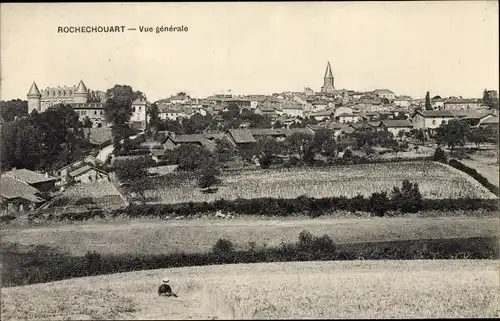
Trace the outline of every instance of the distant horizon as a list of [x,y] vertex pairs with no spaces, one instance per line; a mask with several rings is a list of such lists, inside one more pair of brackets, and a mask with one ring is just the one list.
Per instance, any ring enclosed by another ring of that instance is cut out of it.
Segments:
[[[89,89],[105,91],[117,84],[126,84],[145,93],[151,102],[167,98],[181,91],[198,98],[219,94],[248,95],[268,95],[285,92],[302,92],[306,86],[319,93],[327,63],[331,63],[336,88],[363,92],[378,89],[389,89],[399,96],[404,95],[422,99],[428,90],[431,96],[481,98],[484,89],[499,91],[498,2],[490,1],[409,2],[209,3],[13,3],[1,4],[1,100],[25,99],[33,80],[40,89],[56,86],[76,86],[82,79]],[[152,26],[188,26],[190,31],[173,33],[142,33],[138,31],[110,34],[103,33],[83,34],[57,33],[60,26],[96,26],[125,25],[129,27]]]

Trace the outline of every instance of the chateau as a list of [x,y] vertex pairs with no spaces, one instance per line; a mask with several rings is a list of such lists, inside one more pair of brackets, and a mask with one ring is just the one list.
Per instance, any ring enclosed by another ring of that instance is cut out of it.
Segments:
[[[70,87],[64,86],[52,87],[48,87],[40,91],[34,81],[27,95],[28,101],[28,114],[35,110],[39,112],[43,112],[52,106],[60,104],[70,105],[79,116],[79,120],[83,122],[87,116],[92,122],[92,127],[102,127],[107,125],[104,112],[105,92],[88,90],[82,79],[77,86]],[[133,102],[133,114],[131,118],[131,122],[135,127],[142,128],[146,127],[146,103],[145,99],[139,99]]]

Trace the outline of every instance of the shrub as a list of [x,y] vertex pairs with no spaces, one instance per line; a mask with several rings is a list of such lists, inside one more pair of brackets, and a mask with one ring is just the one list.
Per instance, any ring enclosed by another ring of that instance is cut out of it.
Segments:
[[390,205],[390,202],[385,191],[380,193],[373,193],[370,197],[369,201],[370,207],[371,212],[375,215],[380,217],[384,216],[385,212],[389,209]]
[[441,163],[446,163],[447,161],[447,157],[443,149],[442,149],[438,146],[435,151],[432,158],[434,161],[443,162]]
[[404,213],[413,213],[417,212],[422,209],[422,197],[417,183],[411,183],[407,180],[404,180],[401,190],[396,185],[393,189],[392,194],[392,201],[394,204],[395,208],[399,210]]
[[218,254],[226,254],[230,253],[234,251],[234,246],[231,241],[230,241],[226,239],[219,239],[216,243],[212,248],[212,252]]
[[92,197],[84,197],[75,201],[74,205],[80,205],[95,204],[94,199],[93,201]]
[[352,158],[353,155],[351,150],[349,149],[347,149],[344,151],[343,158],[348,159]]
[[454,159],[450,159],[449,161],[449,165],[469,175],[479,182],[482,185],[486,188],[493,193],[498,196],[500,191],[498,187],[494,185],[490,182],[485,177],[480,174],[474,169],[473,169]]

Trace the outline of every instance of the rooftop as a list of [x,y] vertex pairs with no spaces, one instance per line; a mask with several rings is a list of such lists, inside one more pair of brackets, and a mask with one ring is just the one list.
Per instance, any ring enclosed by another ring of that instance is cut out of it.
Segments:
[[31,186],[9,177],[5,177],[1,176],[0,179],[0,195],[2,198],[9,199],[21,198],[35,203],[39,203],[44,201],[44,199],[38,196],[39,190]]
[[21,169],[17,170],[12,170],[3,174],[2,176],[6,176],[19,180],[28,184],[34,184],[46,182],[49,182],[57,180],[57,178],[46,175],[26,169]]
[[412,123],[408,120],[404,119],[406,120],[382,120],[381,123],[386,127],[390,127],[394,128],[401,127],[413,127]]

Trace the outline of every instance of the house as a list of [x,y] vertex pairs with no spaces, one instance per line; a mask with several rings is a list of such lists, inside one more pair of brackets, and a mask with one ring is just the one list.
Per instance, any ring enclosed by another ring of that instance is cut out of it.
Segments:
[[389,119],[391,120],[383,120],[381,121],[379,126],[384,129],[391,133],[396,137],[398,136],[400,132],[404,132],[406,133],[410,132],[413,128],[413,124],[408,120],[395,120]]
[[256,142],[256,140],[253,136],[249,129],[229,129],[227,134],[229,138],[229,139],[233,144],[239,148],[245,148],[249,147]]
[[39,190],[27,184],[13,178],[4,176],[0,176],[0,211],[21,211],[34,209],[46,201],[41,196]]
[[418,110],[413,113],[411,119],[414,129],[434,129],[439,127],[442,123],[446,123],[451,120],[456,118],[456,115],[449,111],[444,110],[440,111],[441,110],[435,110],[437,111],[432,110],[420,111]]
[[95,157],[89,155],[81,159],[75,161],[63,167],[59,168],[56,172],[56,174],[60,179],[63,184],[67,183],[67,179],[69,172],[71,172],[77,169],[86,165],[97,166],[102,166],[103,162]]
[[286,139],[286,137],[290,135],[289,133],[290,133],[288,129],[284,129],[262,128],[250,128],[252,129],[248,129],[252,135],[256,140],[258,140],[263,137],[271,137],[279,141],[282,141]]
[[166,106],[166,108],[159,108],[159,118],[162,120],[168,120],[166,119],[172,120],[176,120],[180,118],[187,118],[188,116],[183,110],[170,108],[169,106]]
[[3,173],[1,177],[8,177],[33,187],[42,192],[49,192],[55,190],[55,184],[58,179],[54,177],[47,175],[49,173],[43,174],[26,169],[13,169],[13,170]]
[[325,110],[323,111],[313,112],[308,115],[318,121],[322,121],[328,119],[329,119],[334,115],[334,111],[332,110]]
[[382,99],[382,98],[386,98],[387,99],[391,102],[395,99],[395,94],[391,90],[385,89],[377,89],[373,91],[373,93],[374,95]]
[[441,110],[444,109],[445,101],[445,99],[441,98],[436,98],[431,101],[431,107],[436,110],[437,109]]
[[496,117],[491,113],[469,113],[460,117],[461,120],[467,122],[469,125],[474,127],[487,120]]
[[444,102],[444,107],[443,105],[444,110],[450,111],[465,110],[469,111],[470,110],[475,110],[480,108],[480,104],[479,100],[475,99],[451,99]]
[[349,113],[343,113],[335,117],[335,121],[336,120],[341,123],[348,123],[357,122],[359,121],[361,117],[360,115],[356,115]]
[[189,134],[187,135],[178,135],[168,136],[166,142],[165,140],[164,146],[166,150],[172,150],[180,145],[184,145],[189,144],[199,146],[207,149],[212,152],[215,150],[216,144],[212,141],[206,138],[200,134]]
[[398,96],[400,97],[396,97],[393,102],[395,106],[402,108],[407,108],[410,106],[411,102],[411,98],[407,96]]
[[82,183],[88,183],[90,182],[108,180],[108,175],[105,171],[101,170],[89,165],[84,165],[84,166],[72,171],[68,173],[68,179],[73,182]]
[[277,106],[276,108],[270,107],[272,106],[258,105],[254,111],[255,114],[268,116],[273,117],[277,117],[278,115],[277,110],[276,112]]
[[147,122],[147,107],[148,103],[144,97],[140,97],[132,102],[132,114],[130,120],[130,121],[134,126],[136,128],[142,129],[146,128]]
[[101,149],[106,146],[110,145],[112,142],[112,131],[111,127],[101,127],[97,128],[83,128],[84,137],[93,145]]
[[302,105],[298,104],[286,104],[281,107],[282,113],[282,114],[286,115],[290,117],[304,117],[304,110]]
[[496,129],[498,130],[499,126],[499,117],[497,116],[492,116],[494,117],[483,118],[479,123],[479,127],[485,128],[489,128]]

